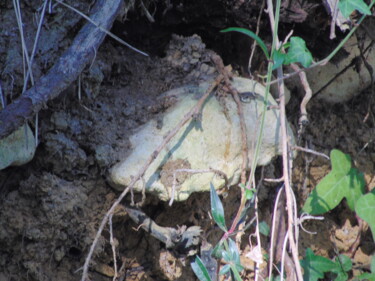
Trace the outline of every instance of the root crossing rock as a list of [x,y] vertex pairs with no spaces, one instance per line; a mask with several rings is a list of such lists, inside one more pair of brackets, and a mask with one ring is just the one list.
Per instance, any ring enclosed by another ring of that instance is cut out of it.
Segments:
[[[219,98],[215,95],[211,95],[205,103],[201,113],[201,117],[186,124],[152,163],[141,180],[136,183],[134,189],[140,192],[144,186],[147,192],[155,193],[161,200],[170,200],[172,195],[174,200],[179,201],[185,200],[194,192],[208,191],[211,183],[218,189],[224,186],[225,182],[222,176],[208,169],[218,170],[226,175],[230,185],[237,184],[240,177],[242,160],[241,155],[241,138],[240,121],[237,110],[237,106],[230,94]],[[139,129],[130,139],[133,149],[128,157],[113,167],[110,172],[110,181],[112,186],[119,190],[123,190],[131,181],[166,135],[196,103],[209,86],[209,83],[203,83],[198,86],[188,86],[172,90],[162,96],[176,99],[175,103],[166,110],[161,120],[151,120]],[[248,145],[248,163],[251,163],[259,129],[264,102],[265,88],[260,84],[246,78],[234,78],[233,85],[240,94],[246,124]],[[281,154],[281,137],[279,115],[279,110],[274,108],[277,104],[270,95],[268,103],[271,108],[267,110],[266,114],[263,137],[258,165],[267,165],[274,156]],[[295,142],[291,129],[288,125],[289,136],[290,142]]]

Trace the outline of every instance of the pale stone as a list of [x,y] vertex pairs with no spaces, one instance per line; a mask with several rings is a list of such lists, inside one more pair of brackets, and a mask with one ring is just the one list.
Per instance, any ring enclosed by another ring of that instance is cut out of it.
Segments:
[[[240,124],[236,104],[230,94],[224,98],[226,111],[213,94],[204,104],[202,112],[201,121],[192,121],[185,125],[149,167],[142,180],[138,181],[134,187],[136,191],[141,191],[144,184],[147,191],[154,193],[162,200],[169,200],[171,196],[174,170],[183,168],[199,170],[212,168],[221,171],[227,175],[230,185],[238,183],[240,175],[242,159],[241,154],[241,135]],[[164,95],[177,97],[177,102],[164,113],[162,129],[158,129],[160,123],[153,119],[147,123],[136,133],[130,139],[133,149],[128,157],[113,167],[110,172],[110,182],[115,188],[122,190],[129,184],[150,156],[162,142],[164,137],[185,115],[196,103],[208,87],[209,83],[205,83],[198,86],[188,86],[169,91]],[[241,103],[245,118],[249,151],[248,157],[251,164],[254,146],[256,141],[263,109],[265,89],[262,85],[251,80],[243,78],[234,78],[233,85],[240,93],[249,92],[255,92],[257,97]],[[273,108],[266,111],[264,130],[258,165],[267,165],[275,155],[281,154],[281,135],[278,109]],[[175,194],[174,200],[181,201],[187,199],[192,192],[208,191],[211,183],[218,189],[224,186],[224,181],[221,177],[210,172],[194,174],[189,173],[177,174],[178,182]],[[276,106],[274,99],[269,95],[268,104]],[[290,140],[294,144],[293,134],[288,125]]]
[[1,170],[9,166],[19,166],[24,164],[30,161],[33,157],[36,149],[34,136],[29,126],[27,125],[22,126],[17,130],[7,137],[0,140],[0,170]]
[[[306,71],[307,79],[313,95],[317,94],[316,98],[325,102],[333,104],[346,102],[362,93],[367,88],[371,85],[372,80],[367,68],[361,60],[360,53],[356,36],[352,36],[346,43],[343,48],[348,55],[337,62],[331,61],[323,65],[312,68]],[[286,81],[290,89],[296,87],[303,93],[305,92],[302,86],[298,76],[294,76],[290,81]],[[375,65],[375,48],[370,48],[365,56],[368,64],[374,69]],[[360,63],[358,68],[354,65],[350,66],[352,62],[357,59]],[[366,39],[363,46],[367,46],[371,44],[371,39]]]

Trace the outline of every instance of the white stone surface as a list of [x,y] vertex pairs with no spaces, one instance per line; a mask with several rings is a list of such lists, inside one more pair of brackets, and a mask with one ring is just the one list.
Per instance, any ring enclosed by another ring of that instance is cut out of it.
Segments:
[[[156,159],[145,173],[144,180],[147,191],[155,194],[162,200],[169,200],[172,193],[173,172],[171,170],[175,163],[176,168],[206,169],[210,168],[220,170],[226,174],[231,185],[239,182],[240,172],[242,160],[241,155],[241,134],[237,106],[229,94],[225,99],[227,110],[226,115],[216,96],[212,95],[203,107],[201,122],[192,121],[183,127]],[[185,87],[169,91],[166,95],[174,95],[178,96],[178,102],[167,110],[163,118],[163,125],[161,129],[157,129],[157,120],[152,120],[143,126],[131,138],[133,149],[130,155],[111,169],[110,174],[110,182],[115,188],[122,190],[131,182],[132,176],[136,175],[158,145],[162,143],[164,137],[183,117],[196,103],[198,99],[208,87],[209,82],[196,87]],[[247,130],[249,153],[249,164],[251,161],[262,114],[265,88],[258,83],[254,84],[252,80],[241,78],[234,78],[233,86],[240,92],[256,92],[259,96],[248,103],[241,103],[243,108]],[[281,138],[279,118],[279,113],[277,109],[271,109],[266,112],[265,128],[258,165],[267,165],[275,155],[281,154],[281,147],[279,143]],[[191,193],[201,191],[209,191],[210,182],[218,189],[224,185],[224,180],[213,173],[198,173],[181,177],[174,199],[178,201],[187,199]],[[134,188],[139,192],[142,188],[142,181],[138,181]],[[169,183],[161,179],[162,172],[169,178]],[[277,105],[269,94],[269,105]],[[291,142],[295,142],[290,129]]]
[[24,164],[30,161],[33,157],[36,149],[35,144],[35,138],[30,128],[27,124],[22,126],[16,131],[4,139],[0,140],[0,170],[1,170],[9,166],[19,166]]

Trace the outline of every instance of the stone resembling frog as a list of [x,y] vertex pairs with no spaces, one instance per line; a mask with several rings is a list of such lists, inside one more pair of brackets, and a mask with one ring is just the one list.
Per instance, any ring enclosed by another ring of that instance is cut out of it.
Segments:
[[[229,185],[237,184],[240,178],[242,158],[241,153],[241,137],[240,122],[237,110],[237,106],[231,95],[224,96],[225,102],[225,110],[215,95],[211,95],[204,103],[200,120],[192,120],[186,124],[159,155],[150,166],[143,177],[143,181],[138,181],[134,187],[135,191],[141,191],[144,185],[147,192],[155,193],[161,200],[168,201],[173,196],[176,201],[186,200],[193,192],[209,191],[210,183],[218,189],[224,186],[225,181],[223,177],[214,172],[196,173],[191,171],[214,169],[223,172],[227,177]],[[173,96],[178,100],[171,108],[167,109],[163,116],[163,127],[158,126],[157,120],[151,120],[140,128],[130,139],[133,149],[128,157],[113,167],[110,171],[110,182],[113,187],[121,191],[128,185],[156,148],[162,142],[164,137],[196,103],[211,83],[203,83],[198,86],[187,86],[172,90],[163,95],[168,96]],[[248,143],[248,159],[251,164],[264,104],[265,87],[249,79],[234,77],[232,84],[240,94],[241,103],[245,119]],[[266,113],[264,130],[258,165],[267,165],[274,156],[281,154],[281,136],[279,114],[276,101],[269,95],[268,102],[270,106]],[[294,143],[293,134],[288,124],[289,142]],[[176,188],[172,192],[172,186]]]

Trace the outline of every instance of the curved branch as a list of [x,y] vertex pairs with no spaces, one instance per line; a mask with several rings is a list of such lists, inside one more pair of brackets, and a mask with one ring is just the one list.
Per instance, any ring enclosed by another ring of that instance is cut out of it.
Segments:
[[[56,97],[74,81],[83,70],[86,65],[92,60],[96,51],[99,47],[107,34],[91,23],[86,23],[84,27],[78,33],[71,46],[58,60],[45,76],[41,77],[32,88],[28,89],[25,93],[1,111],[0,112],[0,139],[4,138],[9,135],[21,126],[24,122],[32,117],[41,110],[42,106]],[[108,30],[112,25],[122,4],[123,0],[113,0],[109,1],[103,0],[99,0],[95,5],[90,16],[93,21],[97,23],[100,27]]]

